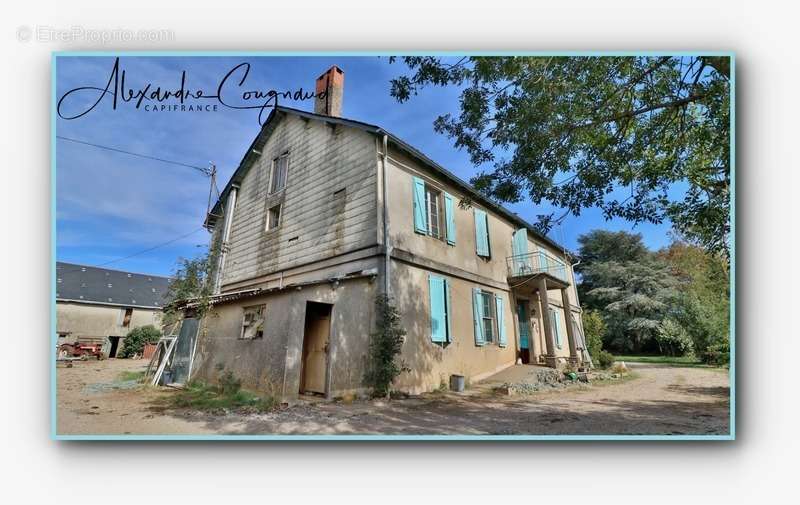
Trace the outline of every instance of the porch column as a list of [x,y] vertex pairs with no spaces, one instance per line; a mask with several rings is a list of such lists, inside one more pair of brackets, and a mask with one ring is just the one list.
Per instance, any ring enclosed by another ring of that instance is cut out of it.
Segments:
[[577,366],[580,362],[580,361],[577,351],[576,339],[572,322],[572,314],[569,293],[569,288],[562,288],[561,290],[562,302],[564,309],[566,321],[565,320],[566,326],[570,356],[569,360],[571,364]]
[[549,302],[545,277],[540,277],[537,282],[541,314],[546,346],[545,363],[548,367],[557,368],[557,360],[555,352],[555,342],[549,312]]

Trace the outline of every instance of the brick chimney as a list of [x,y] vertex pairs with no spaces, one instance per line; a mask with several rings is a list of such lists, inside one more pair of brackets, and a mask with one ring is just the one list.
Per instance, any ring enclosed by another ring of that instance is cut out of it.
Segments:
[[[317,114],[339,117],[341,117],[343,97],[344,73],[341,69],[334,65],[319,77],[317,78],[315,92],[317,95],[314,112]],[[318,97],[322,94],[324,94],[323,98]]]

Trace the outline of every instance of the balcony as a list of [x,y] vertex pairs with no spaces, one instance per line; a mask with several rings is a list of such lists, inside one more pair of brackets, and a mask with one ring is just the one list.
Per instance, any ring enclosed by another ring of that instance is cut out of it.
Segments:
[[565,262],[543,251],[539,251],[531,253],[506,257],[509,280],[514,279],[518,279],[531,278],[535,276],[542,275],[552,280],[560,281],[566,285],[569,285],[569,276],[567,271],[567,267]]

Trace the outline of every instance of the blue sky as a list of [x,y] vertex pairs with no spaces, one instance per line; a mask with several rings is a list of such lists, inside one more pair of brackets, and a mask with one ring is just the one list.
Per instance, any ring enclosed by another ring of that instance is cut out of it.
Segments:
[[[113,261],[108,268],[164,275],[172,274],[178,257],[196,257],[208,243],[209,234],[201,228],[205,215],[210,181],[193,169],[102,150],[62,140],[56,140],[56,194],[57,260],[94,265]],[[182,70],[187,71],[186,88],[213,94],[228,70],[245,61],[252,65],[246,89],[313,90],[315,78],[335,63],[345,71],[344,117],[380,125],[411,144],[465,180],[478,173],[465,152],[453,149],[450,139],[433,132],[433,120],[445,112],[457,113],[459,92],[451,88],[430,88],[403,105],[389,97],[389,80],[405,71],[401,63],[389,64],[387,57],[266,57],[244,56],[238,57],[121,57],[119,70],[126,70],[126,88],[138,89],[150,83],[168,89],[178,89]],[[227,182],[259,129],[257,110],[234,110],[221,107],[215,112],[146,111],[124,102],[113,111],[109,96],[84,116],[73,120],[56,119],[57,135],[200,166],[213,162],[218,168],[220,189]],[[667,245],[670,224],[635,226],[621,219],[606,221],[598,210],[588,209],[579,216],[571,216],[549,235],[572,250],[577,249],[577,236],[595,228],[642,232],[646,245],[654,249]],[[71,89],[86,86],[105,88],[114,63],[114,57],[58,57],[56,83],[57,100]],[[98,98],[94,91],[71,94],[61,107],[65,116],[84,110]],[[553,209],[524,202],[506,206],[529,221]],[[115,260],[190,233],[192,234],[158,249],[121,261]],[[281,101],[282,105],[313,111],[313,102]]]

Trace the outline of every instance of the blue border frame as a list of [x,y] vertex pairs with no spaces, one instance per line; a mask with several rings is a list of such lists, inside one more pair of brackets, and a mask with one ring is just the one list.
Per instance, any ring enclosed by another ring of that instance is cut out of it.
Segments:
[[[400,51],[395,53],[383,51],[331,52],[287,51],[53,51],[51,57],[51,126],[50,137],[51,171],[51,242],[50,287],[51,329],[50,363],[51,385],[51,440],[91,441],[202,441],[213,440],[236,441],[486,441],[719,441],[735,440],[736,400],[736,317],[736,212],[735,101],[736,57],[734,52],[719,51],[510,51]],[[730,213],[731,226],[730,305],[730,405],[729,434],[725,435],[61,435],[57,434],[56,357],[52,350],[57,343],[55,294],[56,290],[56,143],[56,87],[57,61],[59,57],[105,57],[120,56],[124,57],[251,56],[265,57],[272,56],[387,56],[392,54],[411,55],[461,56],[465,55],[484,56],[671,56],[691,55],[726,56],[731,58],[730,124],[731,132],[730,158],[731,162],[731,184]]]

